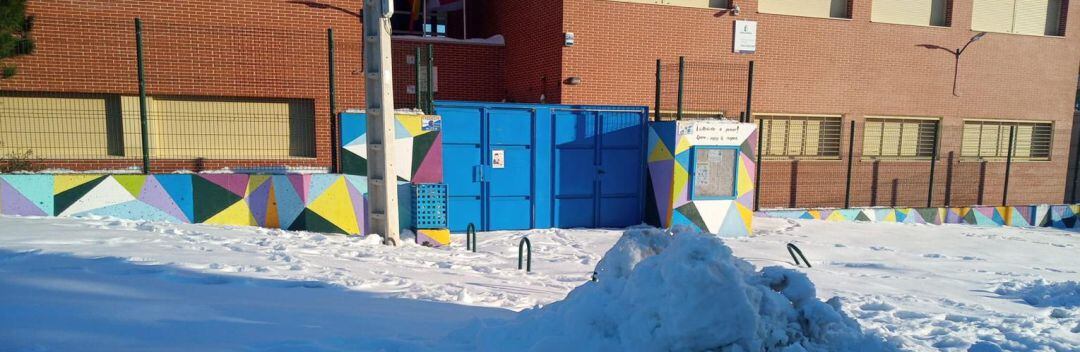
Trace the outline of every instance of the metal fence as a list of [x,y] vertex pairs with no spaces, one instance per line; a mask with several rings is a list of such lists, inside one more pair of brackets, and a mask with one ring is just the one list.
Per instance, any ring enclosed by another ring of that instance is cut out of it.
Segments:
[[730,63],[691,61],[681,57],[673,62],[656,60],[656,84],[653,111],[660,111],[660,117],[653,116],[653,120],[672,120],[682,118],[723,118],[740,119],[746,110],[751,74],[747,63]]
[[[1033,186],[1049,190],[1066,183],[1064,179],[1038,174],[1046,171],[1055,143],[1066,143],[1073,132],[1052,124],[1029,121],[981,120],[885,116],[810,115],[754,112],[754,62],[713,63],[689,61],[680,57],[676,62],[656,61],[654,119],[662,120],[706,118],[726,118],[759,124],[759,145],[756,208],[934,207],[939,206],[1002,205],[1012,203],[1045,202],[1047,195],[1032,195]],[[1078,193],[1075,187],[1069,187],[1070,194]],[[1074,184],[1080,178],[1071,173]]]
[[[156,21],[143,21],[87,23],[73,20],[47,19],[39,23],[39,30],[52,32],[48,43],[43,43],[16,79],[24,79],[0,93],[0,154],[5,160],[24,159],[36,167],[94,169],[105,171],[157,171],[219,169],[307,169],[329,171],[337,170],[336,81],[334,67],[349,67],[347,75],[354,75],[355,62],[334,62],[335,51],[351,50],[358,38],[337,39],[344,44],[335,49],[332,29],[269,29],[207,25],[192,26]],[[79,46],[77,28],[103,40],[82,50],[62,52],[55,48]],[[358,87],[347,87],[351,107],[360,104]],[[93,58],[108,58],[105,64]]]
[[[850,121],[844,124],[841,152],[834,157],[825,159],[771,158],[762,154],[759,166],[761,181],[758,188],[758,208],[873,207],[938,207],[982,205],[1005,205],[1015,203],[1045,202],[1045,196],[1031,194],[1032,186],[1063,185],[1065,180],[1040,174],[1033,166],[1043,169],[1048,161],[1024,147],[1039,141],[1021,142],[1019,128],[1012,125],[1002,137],[1002,157],[975,156],[961,148],[945,151],[939,150],[943,143],[961,141],[964,134],[964,126],[940,125],[934,120],[932,130],[922,129],[923,139],[909,147],[908,155],[883,154],[871,143],[881,137],[870,131],[879,127],[872,118],[860,122]],[[1069,130],[1054,130],[1053,136],[1069,136]],[[756,120],[761,128],[767,123],[766,119]]]

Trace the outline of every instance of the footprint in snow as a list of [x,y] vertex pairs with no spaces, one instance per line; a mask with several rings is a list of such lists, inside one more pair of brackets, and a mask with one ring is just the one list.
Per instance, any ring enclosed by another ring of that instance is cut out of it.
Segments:
[[866,303],[858,307],[862,310],[867,311],[891,311],[897,309],[892,305],[887,303],[881,302],[874,302],[870,303]]

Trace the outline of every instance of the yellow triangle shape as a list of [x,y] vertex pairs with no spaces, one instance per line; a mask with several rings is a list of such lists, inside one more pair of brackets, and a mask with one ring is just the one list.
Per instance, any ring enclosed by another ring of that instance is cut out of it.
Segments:
[[116,175],[112,177],[129,192],[133,197],[138,198],[141,193],[142,188],[146,181],[146,175]]
[[356,216],[352,206],[352,202],[346,186],[344,177],[340,177],[321,195],[306,207],[349,234],[359,234],[359,229]]
[[754,180],[749,173],[749,168],[746,163],[741,156],[737,156],[739,159],[738,175],[737,184],[737,196],[740,197],[753,191]]
[[676,204],[676,200],[681,198],[682,194],[685,189],[688,182],[688,172],[680,165],[676,162],[673,177],[673,186],[671,194],[672,199],[670,201],[673,206]]
[[207,224],[231,225],[246,226],[258,226],[245,200],[241,199],[235,203],[204,222]]
[[658,142],[656,146],[650,154],[648,158],[648,162],[662,161],[674,159],[668,148],[662,142]]
[[270,186],[267,203],[268,208],[266,214],[265,227],[270,228],[280,228],[280,222],[277,210],[277,203],[276,201],[275,190],[272,183]]
[[734,203],[747,230],[747,235],[753,235],[752,227],[753,217],[753,211],[739,203]]
[[678,142],[677,145],[675,153],[677,155],[689,149],[692,145],[688,141],[686,137],[680,137]]
[[400,114],[395,116],[399,120],[409,133],[410,135],[414,137],[424,133],[421,126],[422,122],[422,115]]
[[73,175],[56,175],[54,178],[54,189],[53,194],[55,195],[71,189],[101,177],[101,175],[79,174]]

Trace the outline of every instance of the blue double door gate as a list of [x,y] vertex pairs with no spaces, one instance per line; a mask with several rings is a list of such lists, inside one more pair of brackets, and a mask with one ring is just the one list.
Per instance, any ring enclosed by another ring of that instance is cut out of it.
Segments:
[[480,230],[508,230],[538,228],[623,227],[641,223],[644,209],[645,153],[647,107],[627,107],[511,104],[496,103],[436,102],[436,113],[442,116],[444,176],[449,188],[449,222],[451,230],[462,231],[472,222]]

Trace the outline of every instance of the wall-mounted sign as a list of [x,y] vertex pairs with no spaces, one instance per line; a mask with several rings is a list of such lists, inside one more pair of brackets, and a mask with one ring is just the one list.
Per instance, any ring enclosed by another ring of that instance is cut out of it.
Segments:
[[497,150],[492,150],[492,168],[497,169],[501,169],[505,168],[505,150],[501,150],[495,149]]
[[733,46],[734,53],[745,54],[751,54],[756,52],[756,44],[757,22],[753,21],[736,20],[735,22]]

